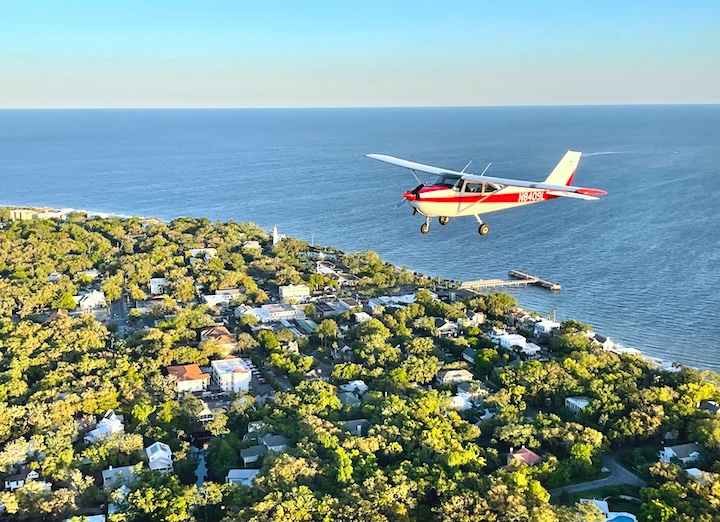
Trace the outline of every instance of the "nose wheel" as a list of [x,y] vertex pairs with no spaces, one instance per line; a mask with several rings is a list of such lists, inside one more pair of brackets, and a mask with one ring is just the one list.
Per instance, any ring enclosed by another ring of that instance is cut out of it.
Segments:
[[431,218],[427,216],[425,222],[421,225],[420,230],[422,234],[427,234],[429,231]]

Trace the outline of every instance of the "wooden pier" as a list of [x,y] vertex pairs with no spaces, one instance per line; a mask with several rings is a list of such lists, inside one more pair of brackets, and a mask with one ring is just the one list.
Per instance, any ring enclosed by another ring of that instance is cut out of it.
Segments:
[[539,277],[516,270],[510,270],[509,275],[514,280],[506,280],[494,279],[470,281],[463,282],[460,286],[461,289],[477,290],[481,289],[503,287],[509,287],[529,285],[539,286],[552,291],[560,291],[561,285],[557,283],[543,279]]

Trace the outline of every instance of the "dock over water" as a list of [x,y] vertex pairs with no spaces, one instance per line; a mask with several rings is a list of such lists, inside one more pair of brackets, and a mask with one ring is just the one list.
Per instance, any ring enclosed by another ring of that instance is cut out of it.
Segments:
[[462,283],[459,288],[473,290],[489,288],[506,287],[529,285],[539,286],[552,291],[559,291],[562,286],[558,283],[554,282],[517,270],[509,270],[509,276],[514,280],[505,280],[495,279],[468,281]]

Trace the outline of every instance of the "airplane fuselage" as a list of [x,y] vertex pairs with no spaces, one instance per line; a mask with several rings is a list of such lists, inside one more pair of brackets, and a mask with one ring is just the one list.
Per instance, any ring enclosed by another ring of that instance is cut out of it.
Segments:
[[474,216],[558,198],[558,196],[549,193],[548,191],[513,187],[506,187],[490,192],[468,192],[444,185],[430,185],[415,191],[409,191],[404,194],[410,205],[420,213],[428,217],[435,217],[440,216],[451,217]]

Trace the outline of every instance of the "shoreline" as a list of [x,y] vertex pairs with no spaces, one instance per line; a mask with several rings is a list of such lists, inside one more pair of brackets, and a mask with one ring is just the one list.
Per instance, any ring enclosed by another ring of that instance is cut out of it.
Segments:
[[[166,224],[170,222],[159,218],[97,211],[92,211],[67,207],[68,208],[55,209],[47,206],[39,207],[31,205],[13,205],[1,204],[0,209],[34,211],[36,217],[22,218],[16,220],[51,219],[66,220],[68,216],[74,213],[82,213],[91,218],[96,217],[103,219],[114,218],[124,219],[137,218],[144,221],[149,220],[159,221]],[[685,367],[701,371],[716,371],[710,368],[700,368],[658,357],[648,355],[639,348],[627,347],[613,341],[614,347],[608,350],[620,355],[627,354],[638,356],[647,361],[654,363],[665,371],[676,372]],[[420,273],[424,276],[433,279],[421,271],[413,269],[408,266],[404,265],[408,271]],[[437,276],[442,281],[456,280]],[[396,263],[390,263],[397,269],[402,269]],[[177,216],[175,219],[183,216]]]

